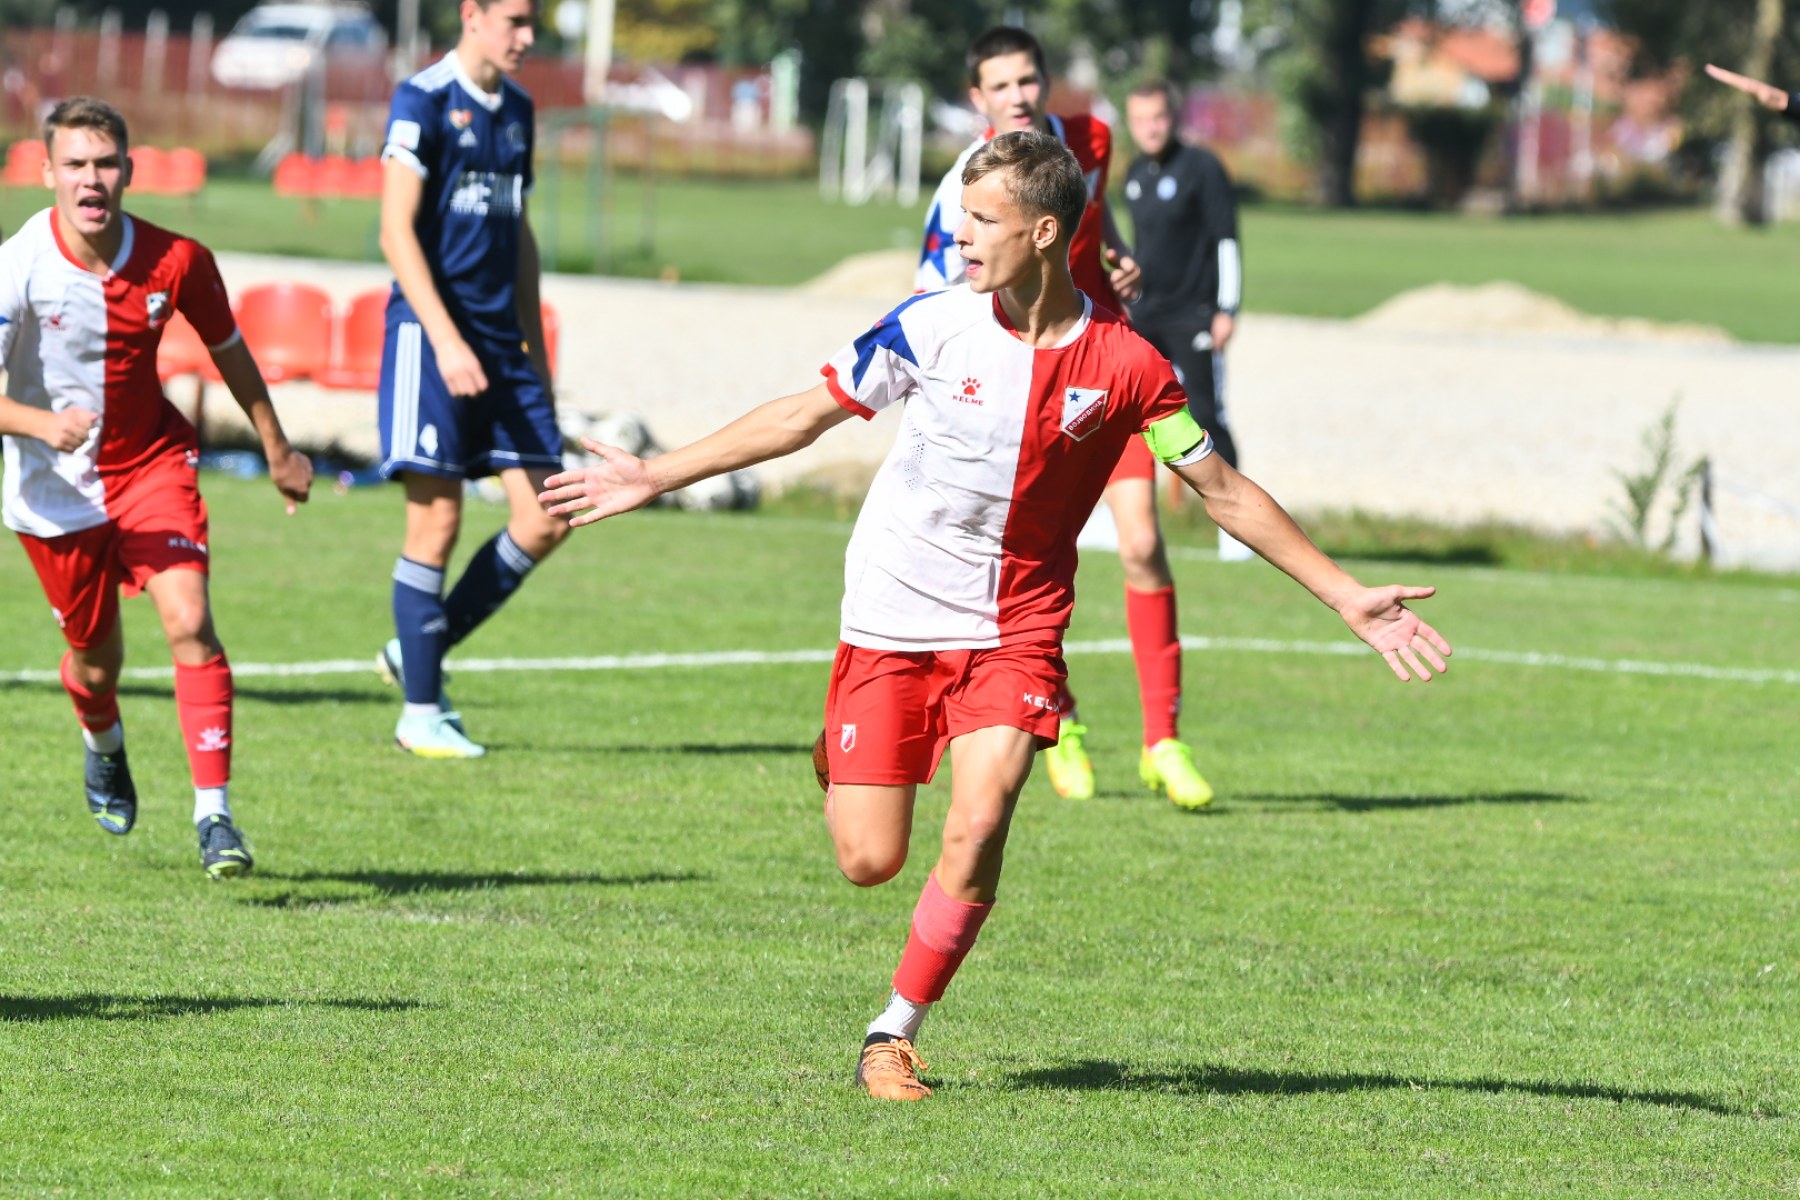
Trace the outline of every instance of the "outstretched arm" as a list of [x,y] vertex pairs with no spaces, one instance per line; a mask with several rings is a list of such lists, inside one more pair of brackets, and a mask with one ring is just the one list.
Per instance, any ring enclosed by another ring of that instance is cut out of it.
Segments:
[[1433,596],[1435,588],[1394,585],[1367,588],[1320,551],[1271,495],[1212,453],[1195,464],[1171,468],[1203,498],[1210,519],[1308,589],[1319,600],[1335,610],[1357,636],[1380,653],[1400,680],[1430,682],[1434,671],[1445,672],[1451,648],[1446,640],[1405,606],[1404,602]]
[[293,449],[282,427],[257,364],[242,338],[238,337],[228,344],[210,353],[223,381],[258,433],[269,465],[271,481],[287,501],[286,510],[290,515],[296,512],[296,506],[308,500],[314,470],[309,458]]
[[1777,112],[1787,112],[1790,106],[1790,97],[1788,92],[1776,86],[1709,64],[1704,68],[1710,77],[1750,96],[1767,109]]
[[811,390],[765,403],[712,434],[682,448],[647,462],[617,448],[584,437],[583,446],[603,459],[599,465],[551,475],[539,497],[552,515],[570,515],[570,524],[577,527],[644,506],[658,496],[714,476],[792,453],[810,444],[826,430],[852,416],[836,399],[823,381]]

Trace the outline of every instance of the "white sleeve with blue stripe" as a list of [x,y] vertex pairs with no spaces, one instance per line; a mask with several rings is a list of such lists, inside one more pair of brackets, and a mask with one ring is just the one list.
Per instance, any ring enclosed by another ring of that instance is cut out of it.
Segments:
[[6,359],[17,335],[19,322],[23,318],[26,308],[23,287],[25,271],[15,248],[20,244],[16,242],[8,245],[0,245],[0,369],[4,369]]
[[834,396],[842,407],[867,419],[917,390],[922,378],[918,358],[909,339],[907,311],[927,296],[915,296],[897,307],[856,340],[833,355],[822,371]]

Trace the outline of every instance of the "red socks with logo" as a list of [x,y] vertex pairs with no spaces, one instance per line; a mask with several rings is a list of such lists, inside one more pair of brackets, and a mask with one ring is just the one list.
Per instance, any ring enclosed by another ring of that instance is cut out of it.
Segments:
[[120,715],[116,688],[100,694],[90,691],[76,679],[72,671],[72,655],[65,653],[60,664],[61,682],[71,699],[79,721],[83,728],[91,733],[103,733],[119,723]]
[[187,751],[195,788],[222,788],[229,784],[233,689],[232,675],[226,657],[222,654],[199,667],[175,663],[174,691],[178,717]]
[[934,874],[927,879],[914,913],[909,939],[893,980],[893,989],[907,1000],[919,1005],[939,1001],[952,977],[972,947],[994,903],[971,903],[953,900],[939,887]]
[[1127,624],[1139,681],[1144,727],[1144,744],[1151,747],[1163,739],[1177,737],[1177,721],[1181,700],[1181,649],[1177,633],[1175,593],[1172,587],[1146,592],[1125,587]]

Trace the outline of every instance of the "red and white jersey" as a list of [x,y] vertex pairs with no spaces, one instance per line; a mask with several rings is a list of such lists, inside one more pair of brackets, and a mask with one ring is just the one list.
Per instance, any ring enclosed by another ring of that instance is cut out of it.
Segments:
[[1118,317],[1088,300],[1076,328],[1057,347],[1035,349],[1018,338],[994,294],[975,294],[966,285],[914,296],[833,357],[822,371],[840,405],[864,418],[906,400],[897,441],[872,483],[847,551],[840,640],[861,647],[907,651],[992,647],[1065,630],[1073,605],[1077,534],[1096,504],[1128,438],[1168,421],[1151,438],[1164,461],[1195,462],[1210,452],[1210,441],[1186,413],[1186,399],[1165,359]]
[[101,417],[89,441],[73,453],[60,453],[36,438],[8,436],[4,439],[4,522],[12,530],[47,538],[99,525],[107,520],[107,494],[138,466],[167,453],[198,450],[194,427],[164,398],[157,372],[157,348],[167,321],[177,310],[187,317],[208,347],[224,348],[240,336],[212,254],[196,242],[123,214],[122,245],[110,271],[102,277],[81,267],[61,242],[51,209],[31,217],[14,237],[0,244],[0,358],[6,369],[5,394],[17,403],[57,412],[76,405]]
[[[1123,309],[1111,286],[1104,260],[1104,203],[1111,157],[1111,128],[1092,116],[1048,117],[1050,132],[1071,149],[1087,181],[1088,202],[1070,245],[1070,267],[1077,288],[1104,307],[1118,312]],[[916,291],[932,291],[964,282],[967,270],[953,237],[966,216],[961,203],[962,175],[970,157],[996,133],[991,127],[964,151],[938,186],[929,211],[915,281]]]

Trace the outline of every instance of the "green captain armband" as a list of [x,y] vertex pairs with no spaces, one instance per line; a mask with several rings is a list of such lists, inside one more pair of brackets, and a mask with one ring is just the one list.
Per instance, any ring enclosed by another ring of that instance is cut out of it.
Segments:
[[1210,435],[1199,426],[1187,409],[1183,409],[1152,424],[1142,435],[1155,458],[1166,465],[1186,465],[1198,461],[1212,451]]

